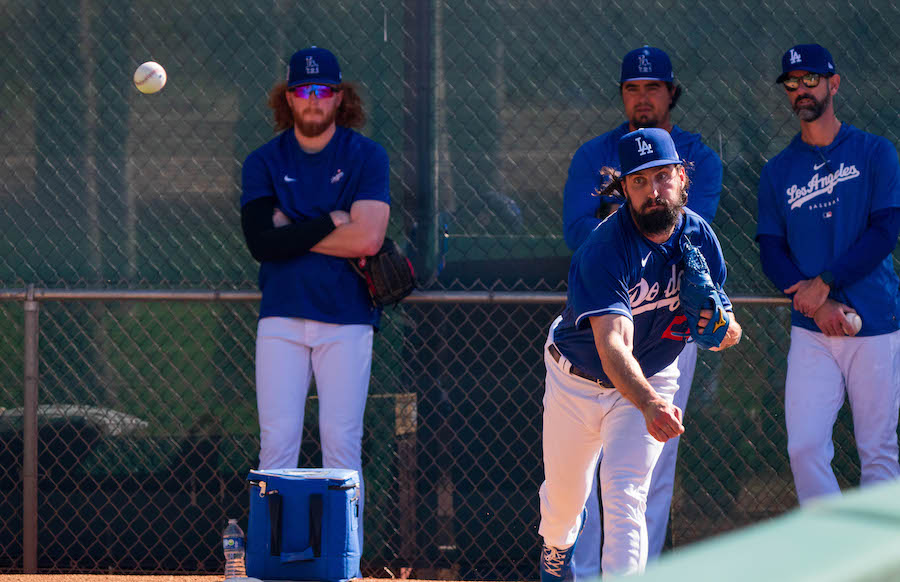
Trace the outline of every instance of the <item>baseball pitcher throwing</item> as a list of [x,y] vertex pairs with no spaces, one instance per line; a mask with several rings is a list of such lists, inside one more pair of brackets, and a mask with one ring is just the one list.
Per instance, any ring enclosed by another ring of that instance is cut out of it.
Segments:
[[[540,490],[542,550],[540,565],[542,582],[559,582],[566,579],[601,448],[604,456],[600,477],[604,519],[603,574],[626,574],[644,571],[648,550],[645,510],[651,474],[665,442],[683,433],[682,412],[672,401],[678,386],[677,358],[689,333],[701,347],[719,350],[737,344],[742,334],[723,289],[727,271],[720,246],[709,224],[686,207],[688,178],[669,132],[651,127],[623,135],[618,145],[622,174],[613,181],[625,199],[625,206],[596,228],[574,255],[570,269],[567,305],[550,329],[543,355],[547,370],[544,400],[543,449],[545,480]],[[689,294],[681,284],[684,271],[693,271]]]

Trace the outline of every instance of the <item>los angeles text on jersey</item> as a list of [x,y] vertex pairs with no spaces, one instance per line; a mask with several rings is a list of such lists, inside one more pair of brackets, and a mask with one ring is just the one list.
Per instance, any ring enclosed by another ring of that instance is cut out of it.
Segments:
[[861,176],[855,165],[846,166],[842,162],[838,169],[832,173],[824,175],[820,177],[818,173],[814,174],[805,186],[792,185],[786,191],[789,203],[792,210],[802,206],[806,202],[823,194],[831,194],[838,183],[856,178]]

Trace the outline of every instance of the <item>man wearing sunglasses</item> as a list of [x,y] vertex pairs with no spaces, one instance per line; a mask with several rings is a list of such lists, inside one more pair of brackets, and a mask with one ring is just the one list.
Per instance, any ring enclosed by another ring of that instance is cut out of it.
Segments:
[[[841,492],[831,466],[834,453],[831,431],[846,394],[849,398],[861,467],[862,485],[899,477],[897,429],[900,394],[900,294],[891,256],[900,232],[900,165],[894,144],[883,138],[860,130],[837,119],[833,102],[842,82],[830,53],[817,43],[792,46],[782,57],[782,73],[777,79],[800,123],[800,131],[783,151],[771,159],[762,170],[759,189],[757,237],[764,271],[777,287],[792,297],[791,340],[786,381],[785,406],[789,456],[799,502]],[[845,315],[856,312],[863,321],[858,332]]]
[[371,372],[373,335],[382,311],[373,306],[362,279],[354,272],[346,258],[373,256],[382,245],[389,219],[389,162],[383,147],[353,130],[366,122],[361,100],[352,84],[344,83],[336,57],[324,48],[309,47],[292,55],[286,80],[276,84],[269,96],[276,130],[282,133],[246,157],[242,174],[241,218],[244,235],[252,256],[260,262],[259,283],[262,293],[256,341],[256,373],[257,399],[261,437],[259,469],[298,467],[306,398],[313,374],[316,382],[323,467],[355,469],[360,475],[359,542],[362,547],[363,486],[361,460],[363,417]]
[[[642,128],[660,128],[669,132],[678,151],[687,162],[686,169],[691,185],[687,206],[709,223],[713,221],[719,201],[722,184],[722,164],[715,152],[703,143],[699,134],[687,132],[671,122],[671,112],[681,95],[681,88],[675,81],[672,65],[668,55],[659,48],[645,46],[628,52],[622,60],[619,90],[626,120],[616,128],[583,144],[573,156],[565,186],[563,215],[565,241],[572,251],[577,250],[599,223],[624,201],[613,196],[598,196],[605,186],[602,168],[607,167],[617,170],[621,168],[617,147],[618,141],[626,133]],[[667,442],[654,471],[647,506],[647,520],[649,539],[649,555],[652,559],[659,555],[664,545],[674,483],[674,477],[679,438],[675,437]],[[599,577],[602,537],[596,475],[587,504],[587,520],[574,556],[572,567],[576,580]],[[697,359],[696,343],[686,344],[678,359],[680,375],[675,403],[682,411],[686,407]]]

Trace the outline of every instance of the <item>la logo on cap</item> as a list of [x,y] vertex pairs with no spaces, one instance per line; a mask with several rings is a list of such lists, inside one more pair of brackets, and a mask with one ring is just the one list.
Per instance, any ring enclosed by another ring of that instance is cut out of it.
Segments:
[[319,65],[312,56],[306,56],[306,74],[319,74]]
[[647,73],[652,72],[652,66],[648,58],[646,53],[638,55],[638,70],[643,73]]
[[635,139],[638,146],[638,153],[642,156],[653,153],[652,145],[643,140],[642,136],[637,136]]
[[802,61],[801,55],[798,53],[792,48],[790,51],[790,62],[791,64],[795,64]]

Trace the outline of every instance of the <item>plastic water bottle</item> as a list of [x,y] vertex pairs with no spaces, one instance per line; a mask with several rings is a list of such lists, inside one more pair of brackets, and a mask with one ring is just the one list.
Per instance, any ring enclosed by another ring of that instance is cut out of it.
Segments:
[[223,548],[226,561],[225,564],[225,579],[242,578],[246,578],[245,563],[245,536],[243,531],[235,519],[229,519],[228,524],[223,533]]

